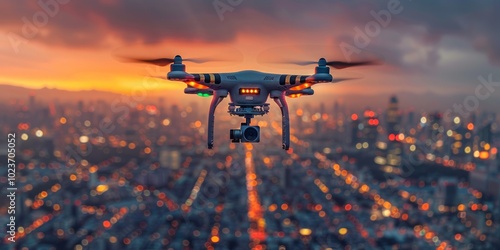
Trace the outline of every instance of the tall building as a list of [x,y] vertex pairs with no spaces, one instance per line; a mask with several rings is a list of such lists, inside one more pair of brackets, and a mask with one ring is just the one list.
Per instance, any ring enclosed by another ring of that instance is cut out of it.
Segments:
[[164,97],[159,97],[158,99],[158,103],[159,117],[161,117],[165,115],[165,101]]
[[380,123],[378,118],[373,110],[367,109],[366,109],[364,113],[364,120],[362,128],[359,128],[362,130],[363,138],[362,140],[364,145],[362,146],[365,148],[366,143],[368,144],[366,148],[375,148],[375,144],[377,140],[378,134],[378,127]]
[[396,96],[392,96],[389,101],[388,110],[387,108],[386,115],[386,123],[387,127],[386,130],[388,135],[392,134],[397,135],[400,133],[400,129],[401,129],[400,125],[401,121],[401,117],[399,111],[398,100]]
[[442,121],[442,114],[438,112],[436,112],[429,115],[429,123],[428,138],[432,138],[434,140],[442,139],[441,136],[443,135],[441,135],[444,130],[441,123]]
[[408,117],[407,126],[406,126],[409,130],[409,128],[413,128],[417,125],[415,120],[415,112],[412,110],[411,109],[408,113]]
[[351,146],[355,146],[356,144],[360,142],[360,131],[359,127],[360,123],[359,118],[357,114],[353,113],[351,116],[351,136],[350,143],[351,141]]
[[34,94],[30,94],[29,99],[29,108],[31,112],[33,112],[36,106],[35,97],[35,95]]
[[338,121],[340,117],[339,118],[340,114],[340,109],[338,101],[335,101],[333,111],[333,118],[336,124],[337,122]]
[[[478,134],[479,138],[480,144],[487,144],[485,143],[491,144],[493,140],[492,127],[492,123],[490,122],[480,129]],[[483,146],[484,148],[484,145]]]
[[474,157],[479,159],[480,160],[488,160],[491,158],[493,158],[491,154],[493,153],[493,157],[497,152],[491,152],[493,151],[497,151],[497,149],[493,146],[493,142],[492,123],[490,122],[478,130],[476,136],[474,136],[473,143],[473,148],[474,154],[473,152]]
[[[465,149],[467,146],[466,134],[469,133],[468,138],[470,138],[470,132],[463,126],[461,125],[454,129],[453,134],[452,142],[451,146],[452,154],[456,156],[462,156],[466,154],[467,153]],[[469,154],[470,152],[470,147],[469,149]]]
[[456,179],[454,178],[441,178],[438,182],[438,189],[436,193],[436,204],[439,206],[443,206],[448,209],[454,207],[458,206],[457,193],[457,186],[458,184]]

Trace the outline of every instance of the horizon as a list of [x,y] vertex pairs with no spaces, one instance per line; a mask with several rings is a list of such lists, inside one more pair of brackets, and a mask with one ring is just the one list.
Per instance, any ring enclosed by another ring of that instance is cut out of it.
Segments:
[[[388,108],[389,99],[393,96],[397,97],[399,101],[400,109],[402,113],[414,112],[425,114],[436,112],[446,113],[450,111],[454,114],[461,116],[459,111],[454,109],[455,105],[466,106],[472,95],[468,95],[460,93],[440,93],[429,90],[416,93],[410,91],[396,92],[386,92],[369,94],[365,93],[347,93],[335,94],[333,100],[329,97],[331,94],[318,91],[315,95],[318,98],[307,97],[295,98],[289,99],[290,104],[297,108],[309,105],[317,106],[322,103],[330,107],[337,103],[350,112],[358,112],[368,108],[373,109],[381,113]],[[187,107],[193,103],[206,104],[210,103],[210,98],[185,98],[181,95],[174,98],[169,98],[165,94],[171,90],[160,91],[152,89],[146,89],[142,91],[123,93],[96,89],[84,90],[71,90],[47,87],[43,87],[39,89],[32,88],[0,83],[0,102],[9,103],[21,101],[27,103],[29,96],[36,96],[37,102],[48,104],[58,101],[60,103],[75,103],[79,101],[90,102],[102,100],[108,102],[112,102],[118,100],[121,102],[135,102],[143,104],[157,104],[160,97],[164,100],[166,105],[179,105]],[[489,98],[480,102],[477,108],[468,111],[476,113],[491,112],[496,113],[495,102],[495,98]],[[99,96],[76,97],[80,92],[97,94]],[[16,88],[17,92],[8,92],[1,90],[5,88]],[[362,101],[354,102],[348,101],[352,98],[362,98]],[[421,99],[429,96],[433,96],[427,102],[421,102]],[[328,86],[320,85],[315,88],[328,88]],[[272,111],[277,112],[277,107],[271,106]],[[227,104],[227,99],[222,102],[223,106]],[[61,92],[70,96],[61,96]],[[43,95],[36,94],[45,91]]]

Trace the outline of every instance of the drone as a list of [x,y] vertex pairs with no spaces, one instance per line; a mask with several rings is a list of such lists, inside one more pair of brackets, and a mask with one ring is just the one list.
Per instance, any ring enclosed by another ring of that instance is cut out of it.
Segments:
[[205,97],[212,96],[212,100],[209,108],[207,144],[209,150],[214,147],[214,128],[215,110],[224,98],[229,97],[231,101],[228,105],[228,113],[233,116],[245,117],[245,121],[238,129],[230,129],[230,140],[234,143],[246,142],[255,143],[260,142],[260,126],[251,126],[251,119],[257,116],[262,116],[268,113],[270,109],[269,104],[265,102],[271,97],[281,110],[282,120],[282,148],[287,151],[290,147],[290,123],[289,112],[286,97],[295,98],[314,94],[313,85],[320,83],[336,83],[354,78],[334,78],[330,73],[330,66],[336,69],[375,64],[375,61],[361,61],[355,62],[331,61],[321,58],[317,61],[295,62],[292,63],[302,65],[317,64],[314,75],[299,75],[267,73],[251,70],[228,73],[188,73],[182,61],[201,62],[195,59],[183,59],[179,54],[173,58],[161,58],[149,59],[127,58],[133,62],[147,63],[159,66],[170,66],[170,72],[166,75],[167,80],[184,82],[187,86],[184,90],[184,94],[194,94]]

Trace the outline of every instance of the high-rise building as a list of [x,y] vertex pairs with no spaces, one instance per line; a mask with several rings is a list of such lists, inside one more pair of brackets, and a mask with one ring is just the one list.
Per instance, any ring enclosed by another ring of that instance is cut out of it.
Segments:
[[353,113],[351,116],[351,136],[350,143],[351,141],[351,146],[355,146],[356,144],[360,142],[360,131],[359,127],[360,123],[359,118],[357,114]]
[[158,109],[160,117],[163,117],[161,116],[165,115],[165,101],[164,97],[159,97],[158,100]]
[[338,101],[335,101],[333,111],[333,118],[335,122],[336,123],[339,119],[340,113],[340,109]]
[[363,134],[363,148],[375,148],[375,144],[377,140],[378,134],[378,127],[380,123],[378,118],[373,110],[367,109],[366,109],[364,113],[364,120],[363,125],[361,129]]
[[392,96],[389,101],[388,110],[387,108],[386,114],[387,134],[391,134],[398,135],[400,132],[401,126],[400,128],[401,118],[399,111],[398,100],[396,96]]
[[487,144],[491,144],[493,140],[492,127],[492,123],[490,122],[480,129],[478,134],[480,143],[481,145],[484,141],[484,144],[489,143]]
[[428,123],[430,128],[428,132],[429,132],[428,136],[435,141],[441,139],[441,134],[442,134],[444,130],[441,123],[442,121],[442,114],[438,112],[436,112],[429,115],[429,121]]
[[491,153],[495,154],[498,152],[491,152],[493,151],[497,151],[497,149],[493,146],[493,142],[492,123],[490,122],[478,130],[476,135],[473,140],[473,145],[474,157],[479,159],[482,160],[488,160],[492,158]]
[[[468,133],[467,129],[461,125],[454,129],[453,134],[453,142],[451,146],[452,154],[456,156],[463,155],[464,155],[468,152],[465,151],[465,147],[467,147],[466,133]],[[468,137],[470,138],[470,132]]]
[[446,208],[450,208],[455,207],[458,205],[457,198],[457,186],[458,184],[456,179],[454,178],[441,178],[438,182],[438,189],[436,193],[436,204],[439,206],[443,206]]
[[407,126],[405,127],[409,128],[407,129],[415,127],[418,124],[415,124],[415,112],[412,110],[411,109],[408,113],[408,117]]

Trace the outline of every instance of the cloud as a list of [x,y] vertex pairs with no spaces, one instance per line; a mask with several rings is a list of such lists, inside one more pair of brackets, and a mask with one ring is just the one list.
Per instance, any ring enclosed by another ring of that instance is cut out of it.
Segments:
[[[50,18],[49,22],[37,36],[36,42],[51,45],[74,47],[101,47],[110,46],[112,41],[125,45],[132,44],[156,44],[168,41],[195,41],[209,43],[231,43],[241,34],[264,36],[280,40],[313,40],[318,37],[322,39],[326,36],[348,38],[354,36],[354,27],[362,27],[374,18],[369,11],[378,11],[386,9],[389,2],[397,0],[379,1],[290,1],[279,0],[275,1],[223,0],[194,1],[156,0],[123,0],[78,1],[72,0],[65,4],[55,16]],[[480,52],[488,55],[491,62],[500,63],[500,34],[495,25],[500,22],[500,16],[494,11],[500,9],[500,2],[491,0],[481,1],[465,1],[458,4],[452,0],[420,1],[401,0],[400,4],[404,9],[402,13],[392,17],[392,21],[385,29],[402,36],[412,36],[416,40],[429,46],[436,45],[444,36],[456,36],[468,41]],[[8,10],[0,18],[0,27],[5,30],[21,34],[23,25],[22,17],[32,18],[34,14],[42,10],[34,1],[1,1],[0,9]],[[393,49],[397,43],[380,37],[380,42],[374,39],[374,48],[386,51]],[[396,62],[404,57],[405,49],[396,48],[394,54],[389,56]],[[436,52],[430,51],[428,57],[430,63],[436,63],[439,59]],[[214,3],[227,7],[221,16],[214,6]],[[41,0],[47,2],[58,0]],[[415,29],[420,32],[412,33]]]

